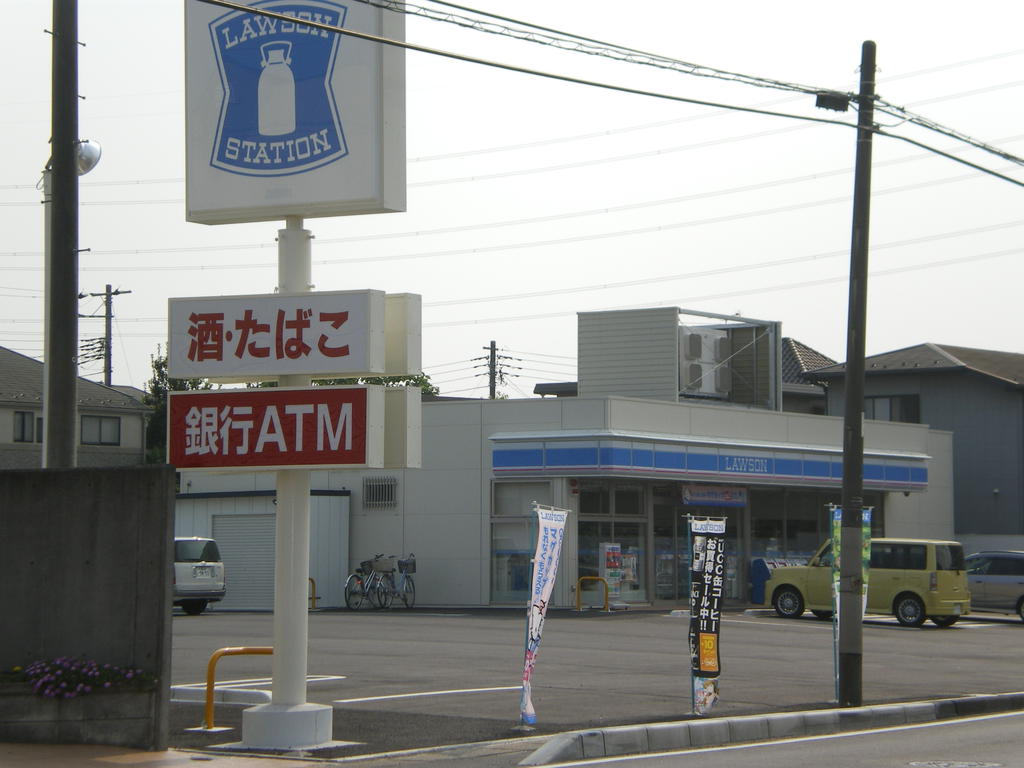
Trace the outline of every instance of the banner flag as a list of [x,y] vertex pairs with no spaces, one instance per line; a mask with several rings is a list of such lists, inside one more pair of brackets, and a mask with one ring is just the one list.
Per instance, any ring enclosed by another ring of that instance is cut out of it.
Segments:
[[[839,626],[840,622],[839,597],[841,555],[842,506],[829,504],[831,527],[832,570],[833,643],[834,673],[836,696],[839,699]],[[874,507],[862,507],[862,545],[861,550],[862,572],[862,602],[861,619],[866,614],[871,552],[872,511]]]
[[537,722],[531,696],[531,681],[548,605],[553,588],[559,562],[568,510],[534,504],[534,510],[538,516],[539,527],[534,562],[531,592],[527,618],[527,630],[521,704],[521,721],[529,726]]
[[708,714],[719,698],[718,680],[721,670],[719,644],[721,605],[724,594],[725,554],[724,550],[726,523],[725,519],[705,519],[690,518],[690,527],[692,542],[689,646],[690,650],[693,704],[694,714]]

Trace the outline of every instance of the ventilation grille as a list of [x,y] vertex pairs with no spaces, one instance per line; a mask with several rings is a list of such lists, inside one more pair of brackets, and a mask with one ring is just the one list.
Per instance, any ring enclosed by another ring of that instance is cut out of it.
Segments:
[[363,507],[369,509],[389,508],[397,506],[397,478],[392,476],[363,477]]

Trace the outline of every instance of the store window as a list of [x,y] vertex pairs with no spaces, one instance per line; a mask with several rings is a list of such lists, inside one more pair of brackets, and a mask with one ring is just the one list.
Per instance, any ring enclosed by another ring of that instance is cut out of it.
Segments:
[[[809,489],[763,489],[751,489],[751,554],[753,558],[807,560],[831,534],[829,505],[840,505],[841,492]],[[864,492],[864,507],[872,507],[872,537],[884,536],[884,494],[872,491]]]
[[495,483],[493,510],[491,522],[491,603],[496,604],[518,603],[525,604],[529,598],[531,571],[530,561],[533,555],[536,543],[536,526],[532,503],[550,504],[551,494],[550,483],[508,483]]
[[85,445],[106,445],[113,446],[120,445],[121,440],[120,431],[120,417],[93,416],[83,415],[81,419],[81,443]]

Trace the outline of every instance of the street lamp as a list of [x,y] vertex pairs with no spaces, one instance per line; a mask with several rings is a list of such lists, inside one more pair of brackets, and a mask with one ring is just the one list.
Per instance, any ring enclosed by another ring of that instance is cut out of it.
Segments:
[[[42,467],[47,468],[68,468],[76,465],[77,405],[78,287],[77,212],[77,177],[88,173],[99,161],[102,151],[99,143],[89,140],[74,140],[74,174],[63,185],[71,200],[54,201],[53,157],[47,164],[42,173],[44,204],[45,309],[44,328],[43,437]],[[62,203],[61,231],[55,232],[54,207]],[[60,246],[54,250],[54,241],[60,241]]]

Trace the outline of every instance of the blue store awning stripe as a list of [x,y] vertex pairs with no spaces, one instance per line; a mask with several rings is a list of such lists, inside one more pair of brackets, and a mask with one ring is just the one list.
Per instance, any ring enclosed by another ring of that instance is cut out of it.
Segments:
[[[712,481],[786,484],[798,486],[837,486],[842,480],[842,462],[835,449],[814,450],[804,446],[797,450],[782,448],[760,449],[740,453],[733,445],[724,445],[716,449],[703,443],[699,446],[687,446],[676,442],[661,444],[653,440],[564,440],[554,439],[521,441],[503,439],[492,449],[492,466],[496,474],[556,474],[570,471],[591,474],[609,473],[627,475]],[[865,456],[864,479],[866,488],[882,490],[924,490],[928,483],[927,457],[887,457]]]

